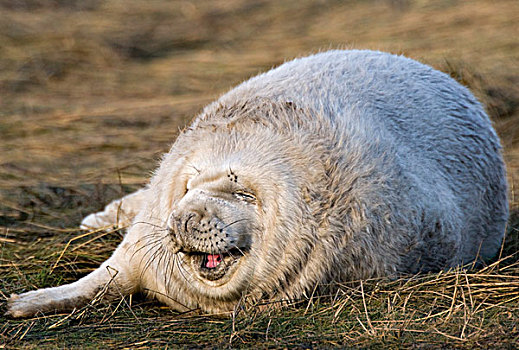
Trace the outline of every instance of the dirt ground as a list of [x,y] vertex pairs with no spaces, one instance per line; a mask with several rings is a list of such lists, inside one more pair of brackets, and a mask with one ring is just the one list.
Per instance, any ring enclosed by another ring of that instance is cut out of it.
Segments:
[[[482,1],[374,0],[353,1],[317,0],[136,1],[129,0],[0,0],[0,281],[0,313],[9,294],[75,280],[103,261],[121,238],[122,231],[87,234],[77,228],[81,218],[112,200],[143,185],[180,130],[208,103],[238,83],[289,59],[332,48],[374,49],[405,55],[446,72],[471,89],[486,107],[501,138],[508,170],[512,214],[505,254],[513,254],[518,250],[519,201],[516,189],[519,181],[519,3],[515,0]],[[344,292],[350,303],[326,303],[307,309],[292,309],[265,315],[249,311],[241,320],[179,315],[142,299],[129,309],[125,302],[113,310],[103,306],[70,317],[59,315],[16,322],[0,316],[0,348],[66,347],[81,344],[85,347],[156,347],[177,346],[224,347],[408,346],[489,347],[494,343],[512,347],[519,340],[519,283],[516,257],[485,276],[467,277],[467,288],[481,288],[482,305],[499,305],[482,314],[475,304],[465,310],[458,282],[461,272],[434,280],[442,303],[423,306],[419,298],[414,301],[415,314],[406,313],[407,302],[413,302],[415,293],[407,294],[406,283],[382,285],[383,293],[373,283],[371,297],[366,304],[364,290]],[[414,284],[417,295],[432,282],[425,277]],[[385,297],[402,301],[393,311],[384,303]],[[336,321],[342,309],[350,311],[347,321]],[[156,319],[163,323],[163,333],[157,328]],[[93,335],[93,340],[85,343],[85,334]]]

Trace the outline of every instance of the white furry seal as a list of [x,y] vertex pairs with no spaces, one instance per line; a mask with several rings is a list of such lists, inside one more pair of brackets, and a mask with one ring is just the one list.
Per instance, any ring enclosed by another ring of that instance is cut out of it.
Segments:
[[180,135],[146,188],[106,207],[105,211],[87,217],[82,224],[93,227],[116,223],[118,216],[133,221],[124,240],[111,257],[95,271],[75,283],[11,296],[8,303],[8,315],[19,317],[84,305],[100,291],[107,300],[141,291],[179,310],[199,308],[209,312],[230,311],[245,295],[255,301],[261,298],[288,299],[299,298],[318,286],[379,276],[388,276],[440,269],[494,256],[501,243],[508,214],[506,178],[499,140],[481,106],[468,91],[446,75],[405,57],[370,51],[331,51],[292,61],[243,83],[206,108],[187,130]]

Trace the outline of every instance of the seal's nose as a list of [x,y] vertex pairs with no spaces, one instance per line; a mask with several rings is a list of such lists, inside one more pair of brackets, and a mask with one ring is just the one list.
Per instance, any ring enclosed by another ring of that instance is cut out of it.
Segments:
[[180,219],[179,225],[185,233],[193,234],[193,227],[197,225],[200,221],[201,217],[199,213],[193,212],[188,212],[183,215]]
[[169,233],[171,237],[173,245],[175,246],[177,251],[188,252],[192,250],[189,243],[197,231],[196,227],[199,222],[201,218],[200,214],[195,212],[180,213],[175,211],[173,211],[170,215],[168,223],[168,227]]
[[195,211],[189,211],[184,213],[180,213],[176,211],[173,211],[170,216],[168,226],[174,235],[191,235],[195,233],[195,228],[201,220],[201,214]]

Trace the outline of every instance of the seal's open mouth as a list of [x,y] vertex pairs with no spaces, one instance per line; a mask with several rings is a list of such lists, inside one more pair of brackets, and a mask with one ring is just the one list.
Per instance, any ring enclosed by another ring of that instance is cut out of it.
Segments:
[[217,255],[211,254],[207,254],[204,258],[204,260],[202,266],[203,267],[208,268],[210,269],[215,268],[222,262],[223,258],[224,257],[220,254],[215,254]]
[[200,252],[192,253],[190,254],[192,267],[202,278],[213,281],[221,278],[227,274],[232,266],[235,265],[242,256],[242,254],[238,249],[234,249],[226,253],[211,254]]

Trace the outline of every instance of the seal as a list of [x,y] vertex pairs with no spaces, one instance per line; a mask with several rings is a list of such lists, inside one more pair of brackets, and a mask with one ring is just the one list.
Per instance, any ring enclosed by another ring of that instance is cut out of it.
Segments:
[[341,283],[382,276],[391,277],[443,269],[461,264],[476,263],[495,255],[501,244],[508,215],[506,176],[499,139],[482,107],[468,90],[443,73],[408,58],[375,51],[352,50],[325,52],[291,61],[241,84],[207,107],[177,139],[146,188],[108,205],[103,212],[90,215],[81,224],[87,228],[130,223],[126,236],[111,257],[92,273],[71,284],[10,296],[7,314],[17,317],[70,309],[84,305],[97,295],[109,300],[141,291],[180,311],[199,308],[210,313],[232,311],[241,301],[278,300],[295,300],[315,291],[329,291]]

